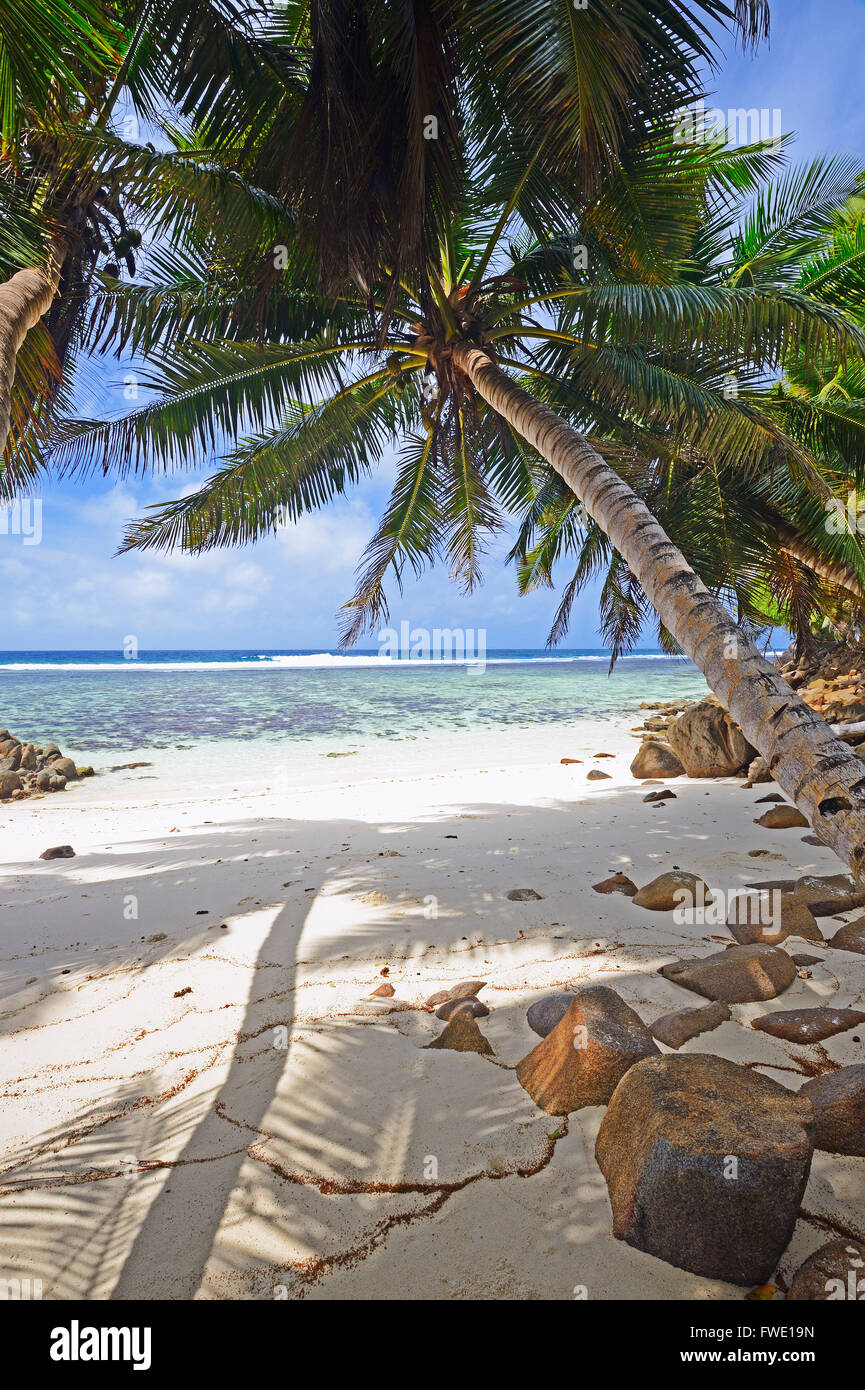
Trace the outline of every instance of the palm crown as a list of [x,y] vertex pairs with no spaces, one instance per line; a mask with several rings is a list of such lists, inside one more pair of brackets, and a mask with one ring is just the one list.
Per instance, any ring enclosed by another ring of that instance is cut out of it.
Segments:
[[554,562],[575,551],[578,562],[551,635],[562,635],[572,599],[589,576],[606,567],[603,614],[614,655],[641,629],[648,605],[641,588],[557,473],[477,394],[454,356],[458,342],[478,344],[536,397],[587,434],[595,448],[658,510],[683,548],[716,587],[738,595],[746,618],[804,615],[778,588],[778,524],[806,535],[816,555],[865,573],[857,538],[817,528],[827,496],[844,494],[862,453],[861,342],[856,312],[858,220],[846,209],[857,188],[857,170],[844,161],[820,161],[770,182],[783,165],[783,152],[758,146],[733,151],[711,143],[684,148],[656,130],[626,154],[616,177],[541,237],[525,225],[518,206],[536,166],[508,167],[484,184],[482,168],[465,181],[456,216],[421,277],[382,275],[376,285],[325,295],[298,237],[275,248],[263,232],[239,266],[163,254],[154,283],[108,291],[92,327],[93,338],[111,338],[133,305],[129,343],[147,354],[153,401],[118,422],[70,421],[61,432],[57,456],[68,470],[191,466],[222,442],[230,444],[216,472],[201,488],[131,525],[123,547],[204,549],[250,541],[347,491],[396,448],[399,460],[393,493],[363,559],[357,590],[342,612],[347,643],[387,617],[385,578],[442,558],[466,589],[478,582],[485,543],[510,513],[523,518],[515,550],[523,589],[552,581]]

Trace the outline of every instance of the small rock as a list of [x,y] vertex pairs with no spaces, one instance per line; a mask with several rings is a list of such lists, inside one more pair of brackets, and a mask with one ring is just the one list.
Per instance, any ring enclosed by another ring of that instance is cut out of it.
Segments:
[[560,761],[562,765],[571,765],[580,764],[584,761],[582,759],[570,758],[562,758]]
[[395,989],[391,984],[384,982],[372,991],[372,997],[380,997],[389,998],[395,996]]
[[690,907],[711,901],[711,891],[702,879],[687,871],[673,870],[660,875],[638,891],[633,900],[636,905],[652,911],[670,911],[678,907]]
[[746,786],[751,786],[772,781],[773,778],[766,762],[762,757],[759,756],[752,760],[748,766]]
[[616,992],[604,986],[593,986],[577,992],[559,1023],[516,1067],[517,1079],[539,1107],[550,1114],[561,1115],[588,1106],[605,1104],[626,1071],[638,1061],[659,1051],[644,1023]]
[[611,780],[610,774],[608,774],[599,769],[593,768],[587,772],[587,780]]
[[529,888],[510,889],[506,894],[507,899],[511,901],[537,901],[542,900],[542,896],[533,889]]
[[533,1003],[527,1010],[527,1021],[531,1029],[542,1038],[546,1037],[558,1024],[567,1012],[575,997],[574,992],[563,992],[549,995]]
[[847,1031],[865,1021],[865,1013],[853,1009],[825,1007],[774,1012],[752,1020],[751,1027],[794,1043],[807,1044],[817,1042]]
[[486,982],[477,980],[460,982],[448,989],[435,993],[425,1001],[425,1008],[431,1009],[447,1001],[474,997],[484,988]]
[[738,945],[704,958],[681,960],[662,967],[660,973],[669,980],[708,998],[730,1004],[758,1001],[775,997],[784,991],[796,978],[796,969],[789,955],[776,947],[765,945]]
[[462,1052],[470,1051],[485,1055],[494,1056],[494,1051],[488,1040],[483,1034],[471,1013],[463,1011],[458,1013],[448,1021],[442,1033],[435,1039],[426,1045],[426,1049],[444,1049]]
[[661,801],[667,799],[677,799],[675,793],[668,789],[660,791],[654,791],[647,794],[643,799],[645,803]]
[[861,906],[865,906],[865,889],[849,875],[840,874],[828,876],[805,875],[796,880],[794,890],[806,903],[815,916],[831,915],[838,912],[845,912]]
[[785,805],[772,808],[754,821],[754,823],[769,829],[785,829],[799,827],[808,827],[809,823],[806,817],[796,807]]
[[49,848],[42,852],[39,857],[42,860],[50,860],[75,857],[75,850],[69,845],[62,845]]
[[[613,1236],[668,1263],[705,1277],[748,1287],[765,1284],[790,1240],[809,1173],[813,1150],[814,1120],[811,1104],[776,1082],[719,1056],[669,1054],[638,1062],[619,1083],[600,1126],[595,1154],[608,1186],[613,1215]],[[736,1177],[731,1181],[730,1156],[736,1159]]]
[[593,890],[602,894],[609,894],[617,892],[633,897],[637,892],[637,888],[633,881],[621,872],[616,872],[610,877],[593,886]]
[[791,958],[797,967],[809,967],[814,965],[823,963],[823,958],[803,953],[792,954]]
[[813,1253],[797,1270],[791,1281],[787,1297],[790,1301],[823,1301],[862,1300],[865,1296],[865,1244],[842,1238],[828,1242]]
[[149,935],[145,938],[146,944],[154,944],[167,939],[167,934],[163,932],[157,932]]
[[651,1026],[652,1035],[667,1046],[677,1050],[686,1042],[703,1033],[711,1031],[730,1019],[731,1013],[726,1004],[716,1001],[706,1006],[682,1010],[662,1016]]
[[774,803],[779,804],[786,804],[785,799],[780,793],[774,793],[758,798],[754,804]]
[[816,1120],[816,1147],[826,1152],[865,1157],[865,1064],[856,1064],[807,1080],[799,1092],[813,1103]]
[[841,927],[834,935],[829,943],[832,948],[861,954],[865,954],[865,915]]
[[476,997],[450,999],[444,1002],[435,1010],[435,1016],[443,1020],[449,1020],[459,1013],[465,1012],[476,1018],[488,1016],[490,1011],[484,1003]]
[[187,995],[192,992],[192,987],[186,987],[174,992],[173,998],[181,998]]

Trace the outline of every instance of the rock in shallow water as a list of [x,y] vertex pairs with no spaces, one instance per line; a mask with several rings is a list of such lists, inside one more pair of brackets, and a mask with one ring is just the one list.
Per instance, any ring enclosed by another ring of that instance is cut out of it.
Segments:
[[566,1012],[545,1038],[516,1066],[517,1079],[539,1107],[550,1114],[561,1115],[588,1106],[605,1104],[623,1075],[636,1061],[660,1052],[644,1023],[616,992],[604,986],[591,986],[575,994]]
[[506,895],[507,899],[511,901],[537,901],[542,900],[542,895],[530,888],[520,888],[509,890]]
[[760,945],[730,947],[726,950],[701,959],[681,960],[661,967],[660,973],[669,980],[708,998],[728,1003],[752,1002],[777,997],[796,979],[796,969],[789,955],[775,947]]
[[816,1147],[827,1152],[865,1157],[865,1064],[856,1064],[807,1081],[799,1092],[813,1103],[816,1121]]
[[62,845],[49,848],[42,852],[39,857],[43,860],[52,860],[62,858],[70,858],[75,857],[75,850],[69,845]]
[[667,1055],[642,1061],[629,1070],[617,1087],[598,1133],[595,1156],[607,1181],[612,1208],[614,1236],[670,1264],[710,1278],[751,1286],[767,1281],[792,1234],[813,1154],[814,1118],[810,1103],[773,1081],[720,1057]]

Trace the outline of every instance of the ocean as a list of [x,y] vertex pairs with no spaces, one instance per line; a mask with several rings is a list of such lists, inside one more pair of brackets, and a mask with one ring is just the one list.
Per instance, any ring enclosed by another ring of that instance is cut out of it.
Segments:
[[501,650],[489,650],[482,670],[467,664],[390,660],[373,651],[350,653],[299,651],[143,651],[127,661],[116,651],[0,652],[0,725],[25,740],[57,742],[64,752],[104,773],[122,762],[148,759],[155,770],[136,773],[141,780],[167,777],[178,785],[191,776],[246,785],[259,784],[263,777],[299,783],[340,778],[352,775],[369,777],[435,769],[443,760],[480,763],[495,758],[530,762],[549,755],[553,744],[566,756],[575,739],[600,737],[603,724],[618,729],[635,724],[640,701],[700,696],[707,685],[690,661],[649,650],[628,655],[609,673],[609,654],[598,650]]

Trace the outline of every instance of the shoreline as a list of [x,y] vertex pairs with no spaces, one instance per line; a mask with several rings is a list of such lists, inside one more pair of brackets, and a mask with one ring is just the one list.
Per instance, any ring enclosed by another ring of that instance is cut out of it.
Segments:
[[[801,832],[753,826],[764,785],[741,791],[741,779],[668,781],[676,799],[649,805],[627,766],[639,743],[626,727],[597,722],[582,731],[547,728],[548,761],[513,762],[520,731],[502,740],[498,765],[451,769],[374,777],[340,782],[230,794],[201,785],[170,801],[154,782],[133,805],[128,782],[99,797],[99,777],[62,795],[0,809],[3,992],[0,1073],[5,1103],[0,1121],[0,1268],[6,1276],[42,1278],[44,1298],[570,1298],[583,1285],[591,1298],[738,1300],[744,1290],[680,1270],[612,1238],[606,1185],[593,1157],[599,1106],[556,1119],[535,1107],[511,1069],[539,1041],[526,1024],[526,1006],[553,990],[590,983],[610,985],[649,1025],[665,1012],[706,1002],[656,973],[675,957],[709,954],[732,942],[723,927],[682,922],[591,889],[610,872],[624,871],[640,885],[676,864],[728,891],[756,878],[839,871],[832,851],[802,843]],[[826,946],[812,974],[769,1002],[734,1006],[732,1019],[680,1049],[726,1056],[796,1089],[821,1057],[842,1065],[863,1059],[849,1032],[804,1048],[748,1027],[758,1013],[829,1002],[863,1007],[865,958]],[[835,1230],[865,1233],[865,1160],[816,1152],[801,1216],[780,1268],[785,1278]],[[468,978],[486,980],[481,1028],[495,1056],[425,1050],[444,1025],[419,1007],[427,995]],[[67,841],[76,858],[38,863],[44,847]],[[384,980],[406,1007],[369,999]],[[511,902],[507,891],[527,888],[540,898]],[[592,766],[608,772],[610,780],[587,781]]]

